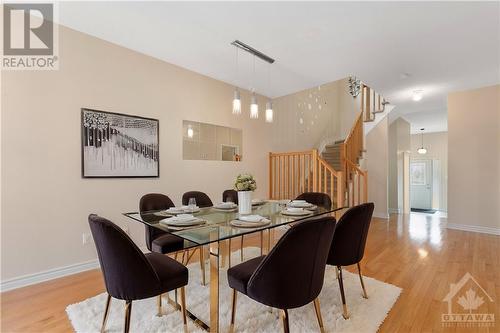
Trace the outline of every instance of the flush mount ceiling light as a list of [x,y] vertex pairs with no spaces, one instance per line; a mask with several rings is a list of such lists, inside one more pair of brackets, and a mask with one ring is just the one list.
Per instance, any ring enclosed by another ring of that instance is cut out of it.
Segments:
[[423,97],[423,91],[421,90],[414,90],[413,93],[412,97],[413,101],[420,101]]
[[[254,84],[255,76],[255,56],[262,60],[270,64],[274,63],[274,59],[268,56],[252,47],[238,40],[235,40],[230,44],[237,47],[237,57],[236,61],[238,67],[238,49],[241,49],[253,55],[253,65],[252,86],[250,90],[252,91],[251,101],[250,108],[250,119],[258,119],[259,113],[259,107],[257,102],[257,98],[255,92]],[[241,114],[241,102],[239,90],[236,88],[234,93],[233,104],[233,114]],[[270,99],[266,104],[266,122],[273,122],[273,117],[272,103]]]
[[191,126],[190,124],[187,130],[187,134],[189,138],[193,138],[194,132]]
[[427,153],[427,149],[425,147],[424,149],[423,138],[423,134],[424,128],[421,128],[421,147],[417,149],[417,152],[422,155]]

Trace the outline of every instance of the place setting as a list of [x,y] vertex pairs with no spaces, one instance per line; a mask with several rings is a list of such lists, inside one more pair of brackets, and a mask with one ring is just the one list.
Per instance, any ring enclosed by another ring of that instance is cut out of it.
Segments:
[[230,221],[230,225],[240,228],[255,228],[265,226],[271,223],[271,220],[263,216],[259,215],[241,215],[236,219]]
[[213,206],[214,210],[226,212],[233,212],[237,210],[238,209],[238,205],[233,202],[229,201],[225,202],[222,202],[215,205]]
[[198,227],[207,223],[207,221],[198,217],[196,217],[191,214],[177,214],[179,215],[169,217],[159,221],[159,223],[166,226],[172,230],[181,230]]
[[284,208],[281,212],[282,215],[289,216],[299,217],[302,216],[312,215],[313,213],[317,208],[317,206],[308,202],[304,200],[293,200],[289,202],[288,202]]

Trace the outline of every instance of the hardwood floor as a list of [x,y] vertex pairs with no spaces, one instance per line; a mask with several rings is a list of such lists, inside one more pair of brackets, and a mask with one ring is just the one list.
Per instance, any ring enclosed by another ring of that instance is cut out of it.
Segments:
[[[402,287],[403,292],[380,328],[381,332],[500,332],[500,237],[483,234],[451,230],[444,228],[445,218],[417,213],[409,215],[392,215],[390,220],[374,219],[371,225],[362,268],[364,275]],[[15,290],[1,294],[1,332],[68,332],[73,330],[67,318],[65,308],[69,304],[81,301],[104,291],[104,286],[100,271],[94,270]],[[447,311],[447,307],[443,300],[450,289],[450,284],[458,282],[468,271],[492,298],[494,302],[485,301],[484,308],[485,312],[494,313],[496,320],[496,327],[478,328],[442,327],[441,315]],[[247,239],[245,245],[258,245],[258,239]],[[348,269],[355,272],[355,266]],[[240,242],[232,242],[236,247]]]

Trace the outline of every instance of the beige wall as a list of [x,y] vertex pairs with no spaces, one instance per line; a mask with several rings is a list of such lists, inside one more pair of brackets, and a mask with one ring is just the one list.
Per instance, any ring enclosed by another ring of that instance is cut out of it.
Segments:
[[447,194],[448,172],[448,132],[436,132],[434,133],[428,133],[424,134],[424,146],[427,150],[427,154],[423,155],[418,154],[417,150],[421,147],[422,138],[421,134],[417,134],[411,135],[411,159],[414,160],[429,159],[433,160],[433,168],[438,168],[436,170],[438,178],[433,180],[433,193],[432,208],[438,210],[447,211]]
[[366,158],[365,165],[368,172],[368,200],[374,202],[375,206],[374,216],[384,218],[388,218],[388,179],[389,167],[388,118],[384,117],[366,136]]
[[[122,216],[122,212],[137,210],[140,196],[148,192],[162,192],[168,194],[178,205],[183,191],[196,189],[207,192],[214,201],[220,201],[222,190],[231,188],[236,175],[241,172],[252,172],[258,181],[257,197],[266,197],[268,180],[267,157],[271,147],[271,125],[265,123],[263,117],[257,120],[250,120],[246,111],[239,117],[231,115],[233,88],[229,85],[89,36],[64,28],[60,28],[60,69],[56,71],[3,72],[1,96],[2,118],[1,128],[2,168],[1,257],[2,281],[19,276],[96,259],[94,244],[82,245],[82,233],[89,232],[87,217],[89,213],[97,213],[111,219],[124,227],[129,225],[133,239],[140,245],[144,244],[144,227],[138,223],[130,221]],[[81,179],[80,107],[86,107],[160,119],[160,178],[142,179]],[[186,161],[182,159],[182,122],[185,119],[239,128],[243,130],[244,159],[239,163],[212,161]],[[242,93],[243,110],[248,110],[250,97],[246,91]],[[259,97],[262,109],[266,99]]]
[[449,166],[448,193],[448,227],[488,232],[500,234],[500,85],[453,93],[448,96],[448,162]]
[[410,124],[405,120],[401,118],[398,118],[389,125],[389,140],[388,144],[389,162],[388,169],[389,167],[388,193],[389,201],[388,205],[391,212],[404,212],[403,208],[404,200],[408,195],[409,184],[404,180],[408,178],[404,175],[410,171],[405,168],[404,159],[404,154],[411,151],[410,142]]
[[350,131],[356,118],[360,112],[360,98],[353,98],[349,93],[347,87],[347,78],[346,78],[292,94],[276,98],[273,103],[276,112],[275,131],[273,147],[275,151],[308,150],[313,148],[322,149],[326,144],[330,144],[337,140],[344,139]]

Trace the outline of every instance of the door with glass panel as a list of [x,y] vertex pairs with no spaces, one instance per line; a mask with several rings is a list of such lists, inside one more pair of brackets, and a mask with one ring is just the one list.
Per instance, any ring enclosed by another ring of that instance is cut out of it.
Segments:
[[410,165],[410,194],[411,208],[424,209],[432,209],[432,160],[413,160]]

